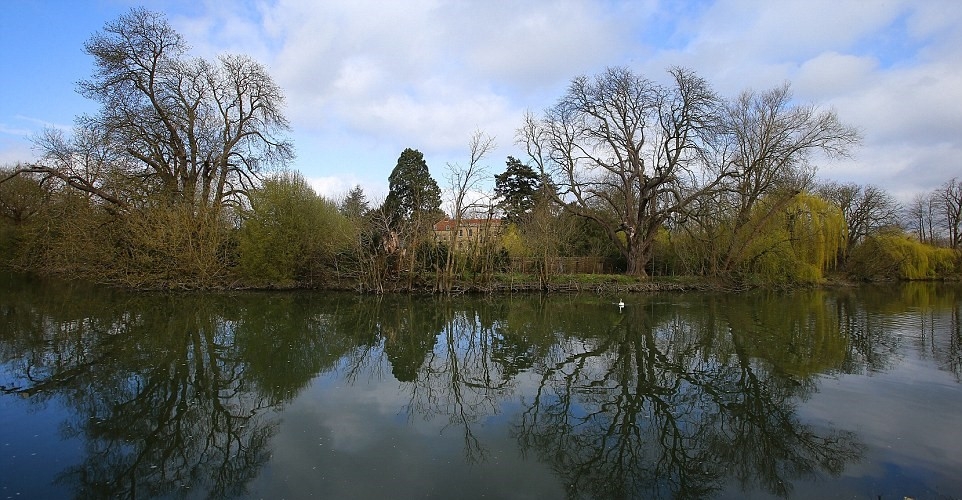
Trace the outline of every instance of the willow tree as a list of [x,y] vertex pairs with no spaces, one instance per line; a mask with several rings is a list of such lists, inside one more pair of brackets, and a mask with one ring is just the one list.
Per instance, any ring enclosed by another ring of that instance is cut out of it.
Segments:
[[778,217],[799,194],[814,187],[815,159],[845,156],[861,140],[857,130],[841,122],[834,112],[821,110],[815,106],[794,103],[788,84],[764,92],[746,91],[724,105],[711,165],[725,179],[708,202],[702,205],[702,213],[691,221],[700,225],[705,245],[712,247],[713,273],[728,275],[743,263],[756,239],[765,238],[764,230],[770,219]]
[[826,272],[834,268],[840,251],[845,249],[847,242],[847,223],[842,211],[835,205],[818,196],[803,193],[793,196],[787,203],[777,197],[760,200],[750,217],[749,223],[759,228],[759,235],[747,246],[735,271],[747,279],[759,279],[765,282],[816,282],[822,279]]
[[593,78],[582,76],[575,78],[559,101],[539,118],[529,114],[520,134],[531,159],[558,189],[555,201],[571,213],[598,224],[628,262],[628,274],[645,277],[655,238],[660,228],[674,216],[684,213],[693,200],[712,190],[726,174],[706,178],[704,160],[717,125],[721,100],[705,81],[688,69],[670,69],[671,85],[660,85],[625,68],[610,68]]
[[916,240],[899,230],[889,230],[869,235],[854,249],[847,262],[847,272],[853,277],[866,280],[881,281],[944,278],[949,277],[958,272],[960,262],[958,253],[952,249],[933,246]]

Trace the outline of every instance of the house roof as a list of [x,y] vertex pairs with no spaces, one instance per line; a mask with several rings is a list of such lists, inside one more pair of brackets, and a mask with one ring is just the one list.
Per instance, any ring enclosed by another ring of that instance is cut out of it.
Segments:
[[[460,223],[460,227],[480,227],[487,224],[494,225],[501,225],[501,219],[497,218],[493,218],[489,219],[485,218],[467,218],[465,219],[461,219]],[[434,224],[434,231],[449,231],[454,229],[457,227],[453,219],[444,219]]]

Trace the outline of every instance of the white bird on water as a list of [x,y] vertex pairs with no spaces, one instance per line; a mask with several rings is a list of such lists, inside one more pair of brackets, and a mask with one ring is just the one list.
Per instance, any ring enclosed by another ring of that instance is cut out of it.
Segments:
[[623,312],[622,311],[625,306],[623,300],[619,299],[618,305],[619,309],[619,312]]

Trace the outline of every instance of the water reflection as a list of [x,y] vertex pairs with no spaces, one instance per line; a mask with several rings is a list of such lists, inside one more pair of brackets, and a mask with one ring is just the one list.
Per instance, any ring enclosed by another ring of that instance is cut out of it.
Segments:
[[[818,388],[818,379],[826,374],[882,372],[898,363],[902,345],[910,342],[958,379],[960,371],[960,306],[953,292],[906,287],[901,298],[882,291],[804,292],[788,294],[637,296],[620,313],[609,298],[579,296],[470,298],[365,297],[329,294],[134,295],[95,289],[43,286],[14,278],[0,289],[0,383],[5,397],[20,396],[39,410],[52,401],[71,411],[61,436],[84,441],[83,460],[57,472],[57,482],[78,497],[244,496],[271,456],[272,444],[284,411],[322,373],[350,383],[396,383],[406,403],[396,410],[410,421],[433,422],[462,439],[465,471],[489,459],[488,446],[477,427],[496,420],[509,428],[520,454],[550,466],[570,497],[702,498],[731,490],[789,496],[798,480],[834,476],[862,458],[865,448],[853,430],[802,422],[797,410]],[[916,321],[924,323],[921,333],[898,325]]]
[[656,302],[626,309],[626,313],[604,330],[579,332],[577,336],[566,335],[543,367],[540,387],[530,402],[516,431],[521,445],[553,463],[558,473],[563,475],[572,497],[622,498],[631,497],[705,498],[734,480],[745,490],[761,487],[777,495],[788,495],[794,479],[821,471],[834,475],[860,456],[861,448],[852,432],[823,431],[801,424],[795,416],[795,402],[813,391],[812,373],[830,367],[844,355],[844,343],[816,300],[800,305],[797,313],[766,318],[760,299],[749,301],[711,297],[684,316],[674,304]]
[[60,472],[56,480],[82,498],[153,497],[196,489],[218,497],[238,495],[264,462],[276,424],[265,410],[272,405],[271,395],[256,383],[256,363],[244,359],[243,344],[234,342],[233,324],[240,311],[196,297],[117,297],[87,289],[83,300],[61,300],[52,294],[36,295],[28,289],[4,298],[2,356],[6,381],[4,392],[20,394],[39,405],[53,398],[72,410],[71,418],[61,426],[64,437],[81,437],[85,444],[83,462]]
[[843,368],[846,373],[875,373],[887,371],[901,361],[900,349],[907,344],[924,357],[930,357],[936,361],[940,369],[952,373],[957,382],[962,381],[962,295],[958,286],[940,286],[930,283],[908,283],[895,288],[878,286],[841,291],[835,294],[834,306],[838,313],[841,333],[848,339],[849,347]]

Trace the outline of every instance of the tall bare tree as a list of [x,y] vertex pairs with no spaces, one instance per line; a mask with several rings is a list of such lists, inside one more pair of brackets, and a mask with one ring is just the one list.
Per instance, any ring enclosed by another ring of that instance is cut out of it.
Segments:
[[[709,219],[727,226],[725,237],[713,238],[709,244],[720,245],[715,272],[728,273],[749,257],[746,252],[760,235],[760,231],[799,193],[814,188],[815,158],[845,156],[860,139],[858,131],[840,121],[834,112],[819,110],[815,105],[801,105],[793,102],[790,87],[786,84],[764,92],[746,91],[725,105],[711,161],[714,171],[713,176],[724,180],[712,201],[702,206],[717,214]],[[755,213],[764,199],[764,214]]]
[[85,51],[94,58],[96,69],[92,77],[79,83],[81,94],[101,104],[98,114],[81,116],[77,121],[78,138],[85,130],[98,135],[106,152],[100,156],[108,160],[95,165],[86,162],[84,172],[77,172],[78,145],[90,145],[90,141],[62,140],[47,132],[36,142],[44,154],[44,160],[25,169],[59,178],[71,186],[93,194],[113,205],[124,206],[133,202],[104,178],[118,177],[139,182],[144,191],[157,195],[165,203],[188,206],[198,212],[238,202],[266,168],[283,165],[293,157],[292,145],[283,135],[289,128],[283,113],[284,95],[261,64],[243,55],[224,55],[213,61],[188,57],[188,45],[160,14],[136,7],[91,37],[85,44]]
[[899,214],[902,208],[892,195],[883,189],[873,185],[860,185],[853,183],[842,184],[835,182],[822,183],[818,188],[819,195],[836,205],[842,212],[846,220],[848,231],[846,249],[850,251],[867,236],[885,228],[899,226]]
[[479,130],[473,133],[469,145],[469,160],[467,164],[449,163],[447,167],[449,197],[453,227],[449,234],[447,243],[448,251],[445,257],[444,270],[438,284],[440,290],[446,291],[451,289],[455,272],[455,253],[457,249],[457,237],[463,221],[471,208],[479,208],[472,205],[470,197],[478,193],[481,181],[486,177],[487,167],[481,162],[496,146],[494,138]]
[[946,231],[947,242],[949,247],[956,249],[962,247],[962,182],[957,178],[952,178],[934,192],[934,196],[942,215],[942,223]]
[[111,214],[106,223],[94,225],[99,234],[88,236],[94,246],[62,254],[81,265],[73,266],[88,278],[144,286],[206,286],[227,277],[229,224],[225,207],[246,205],[248,191],[257,185],[265,171],[282,166],[294,156],[291,143],[284,137],[289,127],[283,112],[284,96],[262,65],[243,55],[223,55],[213,61],[189,56],[187,44],[161,14],[135,7],[92,36],[83,47],[96,64],[91,77],[79,83],[80,94],[100,104],[98,113],[78,117],[72,136],[48,129],[34,140],[42,155],[40,162],[19,167],[13,174],[38,173],[47,182],[58,181],[83,194],[91,209]]
[[652,253],[652,244],[659,228],[673,216],[683,212],[693,200],[714,188],[724,175],[709,179],[703,175],[708,144],[717,127],[720,99],[706,81],[687,69],[673,68],[669,71],[672,81],[670,86],[660,85],[622,67],[610,68],[593,78],[581,76],[574,79],[563,97],[539,118],[529,114],[520,133],[520,141],[526,144],[529,157],[559,189],[555,201],[574,214],[598,223],[627,260],[629,275],[645,276]]
[[922,243],[934,244],[938,238],[935,221],[936,217],[936,202],[934,193],[917,193],[910,202],[905,212],[906,225],[914,229],[919,240]]

